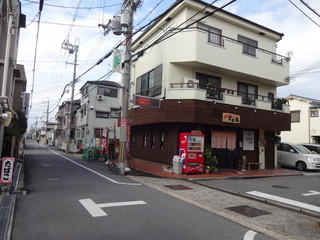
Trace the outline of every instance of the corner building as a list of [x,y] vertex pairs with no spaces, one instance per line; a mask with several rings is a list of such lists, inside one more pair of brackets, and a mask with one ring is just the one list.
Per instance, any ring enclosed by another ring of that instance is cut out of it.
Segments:
[[243,156],[246,156],[248,162],[258,163],[262,169],[275,168],[277,164],[276,153],[276,144],[279,139],[278,135],[280,131],[290,130],[290,115],[289,106],[284,99],[277,99],[277,87],[288,85],[289,67],[290,58],[276,53],[276,43],[282,39],[282,34],[238,16],[198,0],[184,0],[175,2],[161,17],[133,42],[133,54],[141,55],[132,65],[132,99],[135,95],[159,98],[160,108],[149,108],[131,105],[129,116],[131,123],[131,151],[133,157],[165,164],[171,164],[174,155],[178,155],[179,147],[179,134],[183,132],[200,131],[205,134],[205,145],[210,146],[217,157],[219,169],[237,169]]

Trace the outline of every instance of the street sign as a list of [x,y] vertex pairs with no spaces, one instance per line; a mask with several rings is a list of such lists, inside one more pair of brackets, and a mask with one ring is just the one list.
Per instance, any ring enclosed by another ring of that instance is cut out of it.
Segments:
[[160,99],[158,98],[149,97],[137,95],[135,95],[134,98],[134,104],[139,106],[155,108],[160,108]]

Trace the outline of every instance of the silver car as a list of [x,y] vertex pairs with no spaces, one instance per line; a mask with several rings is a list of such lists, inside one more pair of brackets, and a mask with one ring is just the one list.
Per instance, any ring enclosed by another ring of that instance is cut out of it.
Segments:
[[308,169],[313,170],[320,169],[320,156],[316,154],[313,154],[311,151],[299,144],[285,143],[283,142],[278,145],[277,152],[278,164],[281,165],[286,166],[295,167],[299,170],[304,170]]
[[310,143],[302,143],[300,144],[307,148],[312,152],[316,154],[320,154],[320,144]]

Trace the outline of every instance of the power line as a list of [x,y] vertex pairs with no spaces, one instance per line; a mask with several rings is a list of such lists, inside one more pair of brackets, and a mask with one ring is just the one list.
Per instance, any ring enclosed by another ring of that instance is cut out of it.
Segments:
[[[115,4],[103,6],[86,7],[77,7],[69,6],[57,5],[45,3],[44,5],[57,8],[74,9],[97,9],[113,7],[122,5],[122,3]],[[33,3],[36,4],[39,2],[27,0],[22,0],[29,3]]]
[[290,0],[287,0],[294,6],[304,15],[315,24],[319,27],[320,27],[320,25],[317,23],[311,18],[301,9],[295,4]]
[[320,14],[317,12],[306,3],[302,0],[299,1],[304,4],[307,8],[313,12],[319,17],[320,17]]
[[[96,26],[89,26],[83,25],[71,24],[63,23],[53,22],[43,21],[41,22],[45,24],[49,24],[58,25],[65,26],[70,27],[68,26],[79,27],[92,28],[96,28]],[[35,21],[33,20],[27,20],[31,22],[28,25],[28,26],[33,22]]]
[[[151,44],[145,48],[134,55],[139,57],[141,54],[142,53],[148,49],[173,36],[188,28],[198,22],[210,16],[226,7],[231,4],[235,2],[237,0],[233,0],[229,2],[218,8],[217,8],[213,11],[208,13],[199,19],[176,31],[174,32],[170,31],[165,33],[156,40]],[[186,20],[182,23],[178,25],[178,27],[190,20],[192,18],[197,15],[205,9],[208,7],[204,7],[203,9],[199,11],[191,17]],[[210,5],[211,5],[219,0],[214,0]],[[169,33],[172,33],[171,35],[168,36]],[[176,30],[177,28],[177,27],[175,28]]]
[[34,86],[35,76],[35,70],[37,54],[38,43],[39,37],[39,33],[41,17],[41,13],[43,9],[43,6],[44,0],[40,0],[39,4],[39,8],[38,17],[39,15],[38,22],[36,38],[36,41],[34,57],[33,72],[32,84],[32,88],[30,94],[30,110],[32,107],[32,102]]
[[149,12],[140,22],[135,25],[135,26],[139,26],[139,24],[143,22],[157,7],[164,1],[162,0],[157,4],[156,5],[152,10],[149,11]]

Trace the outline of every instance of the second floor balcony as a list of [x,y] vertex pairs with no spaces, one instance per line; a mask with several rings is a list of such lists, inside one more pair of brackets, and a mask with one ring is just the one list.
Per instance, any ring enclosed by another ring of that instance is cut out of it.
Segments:
[[213,101],[225,104],[252,108],[273,111],[280,111],[286,113],[290,113],[289,105],[287,100],[282,98],[275,98],[272,96],[265,96],[253,93],[243,92],[237,90],[211,86],[201,86],[197,83],[194,83],[193,87],[191,88],[186,85],[189,83],[171,83],[169,89],[166,89],[165,96],[166,99],[195,99],[207,101]]

